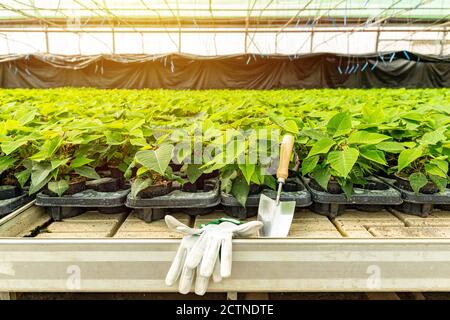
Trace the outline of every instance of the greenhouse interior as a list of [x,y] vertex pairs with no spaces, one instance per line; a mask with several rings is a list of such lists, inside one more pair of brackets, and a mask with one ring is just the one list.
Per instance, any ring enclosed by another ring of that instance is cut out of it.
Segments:
[[[0,0],[0,300],[131,299],[170,300],[183,298],[188,305],[172,304],[171,314],[208,316],[209,309],[184,309],[199,300],[228,300],[224,315],[281,316],[283,309],[274,300],[450,300],[450,1],[441,0]],[[247,306],[254,311],[236,308],[235,300],[271,300]]]

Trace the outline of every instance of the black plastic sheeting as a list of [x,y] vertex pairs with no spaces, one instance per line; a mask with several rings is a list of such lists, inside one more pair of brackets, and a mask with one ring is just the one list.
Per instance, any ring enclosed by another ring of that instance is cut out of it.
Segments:
[[180,54],[158,55],[106,55],[84,56],[38,55],[16,55],[0,56],[0,88],[26,88],[77,87],[119,88],[216,89],[264,89],[287,88],[365,88],[388,87],[427,88],[450,87],[450,56],[440,57],[420,55],[405,51],[378,54],[351,56],[325,53],[293,56],[248,54],[211,57],[206,57]]

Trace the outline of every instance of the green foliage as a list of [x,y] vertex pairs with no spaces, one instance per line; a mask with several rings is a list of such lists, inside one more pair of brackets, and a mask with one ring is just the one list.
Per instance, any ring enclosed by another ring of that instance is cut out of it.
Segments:
[[[344,90],[338,89],[257,91],[253,90],[190,90],[108,90],[63,88],[42,90],[12,89],[0,89],[0,173],[12,173],[23,187],[29,185],[31,194],[47,186],[60,194],[70,180],[80,176],[90,179],[97,179],[101,168],[109,166],[119,167],[133,183],[133,192],[160,180],[180,180],[179,176],[170,170],[170,161],[184,162],[184,171],[189,182],[194,183],[202,174],[217,170],[221,172],[222,190],[236,194],[241,204],[245,204],[251,183],[276,188],[275,179],[269,170],[278,156],[277,150],[269,145],[279,146],[280,138],[272,130],[293,134],[296,142],[291,168],[315,179],[325,189],[331,179],[336,180],[347,194],[351,193],[353,185],[364,183],[368,176],[384,171],[388,173],[395,171],[408,178],[415,189],[424,182],[423,175],[443,190],[448,180],[448,166],[450,154],[450,91],[446,89],[398,89]],[[255,146],[260,139],[268,140],[267,157],[251,162],[251,157],[256,153]],[[191,161],[198,155],[195,150],[198,143],[204,148],[211,148],[210,157],[198,163]],[[234,153],[226,154],[215,150],[225,146],[233,147]],[[194,131],[203,129],[201,142],[194,140]]]

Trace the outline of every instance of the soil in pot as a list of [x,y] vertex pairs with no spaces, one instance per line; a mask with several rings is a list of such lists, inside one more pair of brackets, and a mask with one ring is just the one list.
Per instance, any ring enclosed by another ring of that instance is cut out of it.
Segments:
[[293,192],[300,191],[302,190],[301,186],[296,183],[293,181],[291,181],[287,180],[283,187],[282,187],[284,192]]
[[357,185],[353,186],[355,187],[367,190],[385,190],[389,189],[389,187],[382,183],[377,181],[369,180],[368,179],[368,183],[364,185]]
[[20,188],[20,184],[17,179],[12,172],[7,172],[9,173],[3,173],[1,176],[0,185],[14,186],[18,188]]
[[[329,180],[328,186],[326,192],[327,192],[331,194],[339,194],[343,193],[343,191],[341,187],[337,181],[335,180]],[[316,190],[319,191],[326,191],[313,179],[315,178],[311,178],[310,183],[311,187]]]
[[182,187],[182,191],[186,192],[190,192],[193,193],[198,191],[197,184],[195,183],[185,182]]
[[123,188],[125,184],[125,180],[123,172],[116,167],[103,167],[98,169],[97,168],[97,173],[103,178],[112,178],[117,179],[118,186],[119,190]]
[[194,183],[193,184],[189,182],[184,183],[182,187],[182,191],[187,192],[192,192],[190,193],[199,192],[206,192],[211,191],[213,190],[215,186],[215,182],[212,180],[207,180],[202,182],[202,186],[200,188],[200,186],[197,182],[197,181]]
[[88,181],[86,183],[86,188],[101,192],[113,192],[117,191],[121,189],[121,185],[120,180],[119,178],[106,177],[104,178]]
[[[407,191],[414,192],[407,177],[404,177],[397,174],[394,174],[394,178],[396,181],[396,185],[400,188]],[[420,193],[427,194],[434,194],[439,192],[439,187],[438,189],[437,185],[430,181],[425,185],[425,186],[420,189]]]
[[262,185],[254,184],[250,184],[249,189],[249,195],[255,195],[261,193],[264,188]]
[[173,190],[172,187],[172,181],[162,181],[148,187],[140,192],[139,192],[138,196],[142,198],[151,198],[165,195],[169,193]]
[[203,174],[197,179],[196,184],[197,185],[197,189],[202,190],[204,189],[205,180],[213,179],[218,177],[220,173],[219,170],[215,170],[215,171],[210,172],[212,173]]
[[[69,187],[63,194],[63,196],[72,195],[80,192],[85,190],[86,188],[86,179],[82,177],[78,177],[71,179],[69,182]],[[46,188],[46,189],[43,190],[43,193],[53,197],[59,196],[55,193]]]
[[171,168],[173,172],[179,172],[181,169],[183,165],[181,164],[170,163],[169,165]]

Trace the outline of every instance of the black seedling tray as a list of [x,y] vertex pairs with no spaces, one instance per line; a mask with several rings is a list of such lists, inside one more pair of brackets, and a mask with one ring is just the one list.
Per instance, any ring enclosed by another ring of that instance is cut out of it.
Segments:
[[375,177],[368,178],[378,184],[382,185],[387,189],[377,190],[373,190],[354,187],[354,191],[350,198],[347,198],[344,193],[334,194],[324,191],[318,190],[311,185],[309,178],[303,178],[305,184],[312,196],[313,204],[310,208],[315,212],[330,217],[335,217],[344,212],[346,208],[352,208],[364,211],[378,211],[384,208],[385,205],[400,205],[402,202],[401,193],[397,190]]
[[28,203],[34,198],[28,194],[27,190],[21,190],[20,188],[12,186],[0,186],[0,217],[6,216],[8,214]]
[[128,195],[125,204],[128,208],[132,208],[137,217],[147,222],[149,222],[163,218],[168,213],[174,209],[183,209],[183,212],[192,216],[210,213],[220,202],[219,189],[220,191],[220,182],[218,178],[206,180],[213,185],[210,191],[187,192],[179,189],[172,191],[168,194],[151,198],[132,197],[131,194]]
[[423,193],[415,194],[414,192],[406,190],[399,188],[396,184],[396,180],[388,178],[383,177],[382,180],[397,190],[401,193],[403,199],[403,203],[399,206],[393,208],[405,213],[419,216],[424,217],[428,216],[431,212],[436,205],[442,209],[450,208],[450,189],[447,187],[444,193],[424,194]]
[[124,189],[113,192],[101,192],[90,189],[87,189],[77,193],[60,197],[53,197],[41,192],[36,197],[36,205],[43,206],[55,221],[59,221],[65,218],[68,218],[76,216],[90,210],[97,210],[103,213],[117,213],[126,210],[124,203],[129,192],[130,192],[130,188],[128,186]]
[[[225,212],[229,215],[239,219],[243,219],[257,215],[258,207],[259,207],[260,195],[263,194],[275,200],[277,195],[277,191],[269,189],[263,189],[261,193],[249,195],[245,207],[242,206],[233,195],[223,192],[221,194],[221,203],[224,208]],[[280,201],[296,201],[296,207],[306,207],[311,205],[311,195],[302,183],[300,179],[296,178],[288,178],[288,182],[296,184],[296,191],[282,191],[280,197]]]

